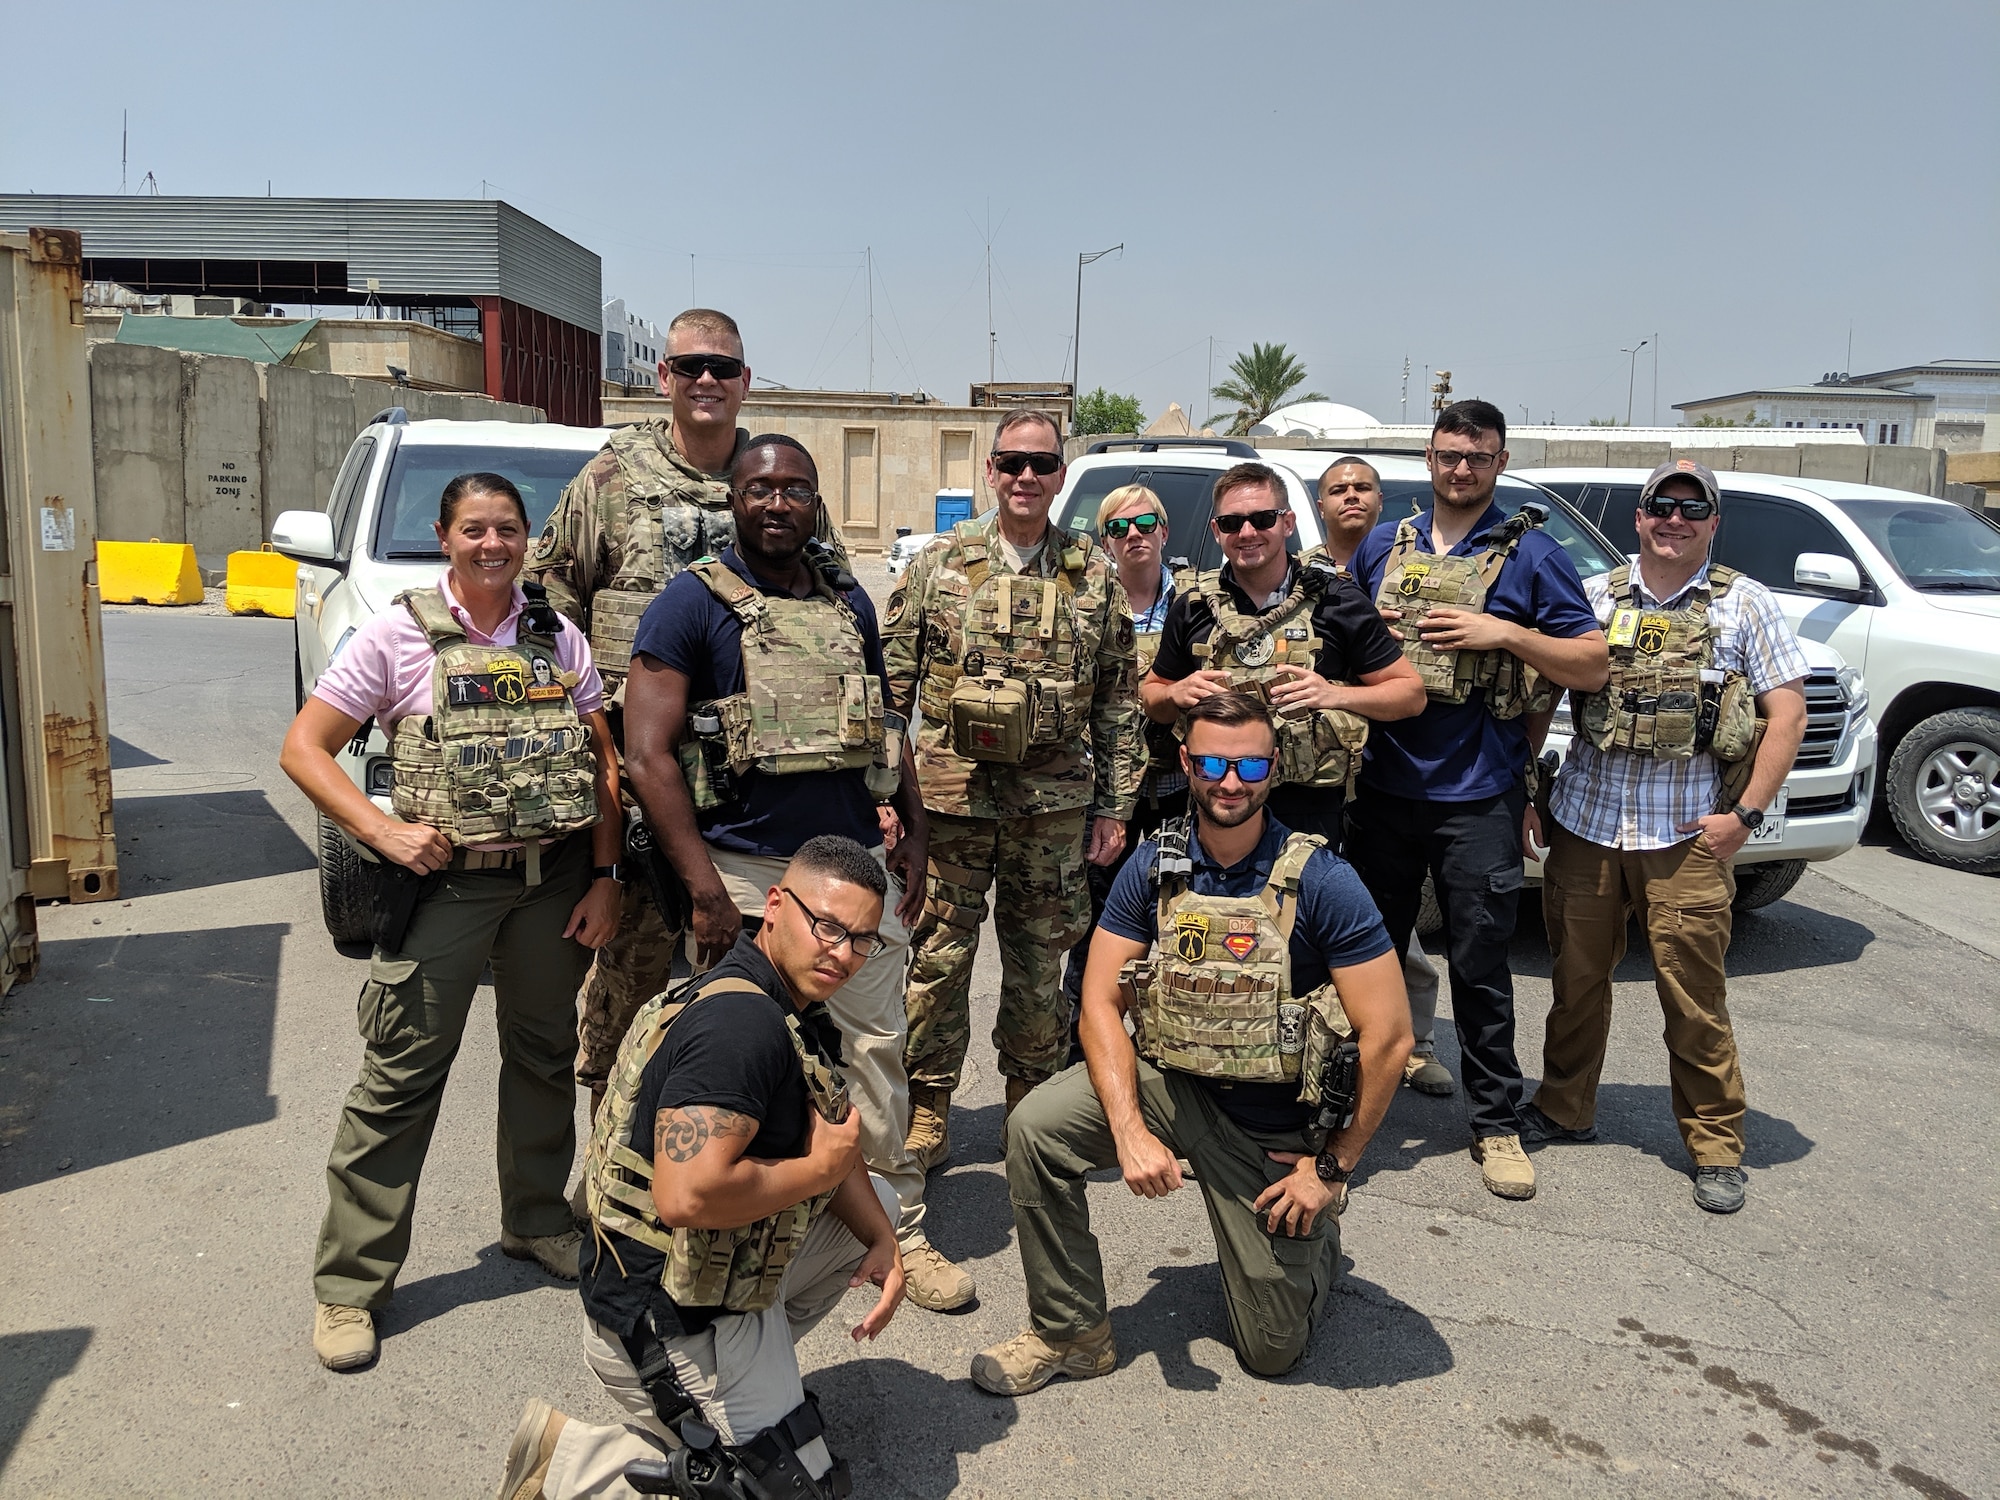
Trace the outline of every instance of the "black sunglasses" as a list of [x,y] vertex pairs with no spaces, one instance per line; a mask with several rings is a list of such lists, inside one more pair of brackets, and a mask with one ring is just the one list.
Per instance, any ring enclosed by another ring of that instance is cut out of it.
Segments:
[[1047,476],[1055,473],[1062,463],[1061,455],[1045,451],[995,450],[991,455],[993,464],[998,471],[1011,477],[1018,476],[1026,469],[1031,469],[1037,476]]
[[1279,517],[1289,513],[1288,509],[1264,509],[1246,513],[1219,515],[1212,518],[1215,527],[1221,534],[1232,535],[1239,533],[1246,523],[1259,532],[1268,530],[1275,526]]
[[1668,519],[1678,509],[1683,518],[1691,522],[1702,522],[1715,514],[1716,508],[1713,502],[1705,497],[1678,498],[1655,494],[1642,500],[1642,508],[1647,515],[1655,519]]
[[1187,758],[1189,767],[1193,775],[1206,782],[1220,782],[1234,768],[1240,781],[1246,784],[1260,784],[1270,777],[1274,763],[1274,756],[1260,756],[1230,758],[1213,755],[1198,755],[1190,753]]
[[1103,529],[1106,536],[1115,539],[1122,539],[1131,530],[1135,529],[1142,535],[1151,535],[1160,526],[1160,518],[1156,513],[1148,512],[1135,517],[1115,518],[1106,522]]
[[669,358],[666,362],[670,371],[681,378],[693,382],[700,380],[704,375],[712,375],[717,381],[728,381],[740,378],[746,367],[741,359],[709,354],[691,354]]

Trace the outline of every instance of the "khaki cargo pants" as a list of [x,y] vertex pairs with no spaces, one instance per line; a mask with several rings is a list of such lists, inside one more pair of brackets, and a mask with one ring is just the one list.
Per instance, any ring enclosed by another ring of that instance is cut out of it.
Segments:
[[[1243,1366],[1257,1376],[1280,1376],[1299,1364],[1338,1272],[1339,1221],[1326,1214],[1304,1238],[1270,1234],[1251,1203],[1292,1168],[1270,1160],[1264,1152],[1308,1150],[1303,1135],[1251,1134],[1220,1113],[1211,1094],[1190,1077],[1138,1060],[1138,1099],[1146,1125],[1170,1150],[1192,1163],[1214,1236],[1234,1347]],[[1049,1338],[1073,1339],[1109,1317],[1101,1255],[1088,1221],[1086,1174],[1118,1163],[1111,1132],[1085,1065],[1075,1066],[1028,1094],[1011,1117],[1006,1168],[1034,1330]]]
[[525,1237],[559,1235],[575,1227],[563,1194],[574,1155],[574,994],[591,954],[562,931],[590,882],[591,838],[586,830],[544,854],[542,883],[528,887],[522,869],[450,871],[416,910],[399,953],[374,952],[359,1004],[359,1028],[366,1044],[359,1080],[346,1099],[327,1166],[329,1202],[316,1253],[315,1292],[320,1302],[376,1309],[387,1303],[408,1251],[418,1182],[481,974],[491,964],[500,1054],[497,1144],[501,1228]]
[[[840,1302],[865,1251],[860,1243],[832,1213],[821,1213],[781,1280],[778,1301],[761,1313],[724,1315],[703,1332],[667,1340],[678,1380],[725,1445],[738,1446],[787,1415],[805,1399],[794,1346]],[[631,1415],[620,1425],[593,1425],[571,1419],[561,1432],[541,1491],[546,1500],[635,1495],[621,1477],[627,1463],[660,1458],[679,1443],[661,1423],[620,1338],[586,1316],[585,1358],[613,1401]],[[822,1437],[799,1449],[802,1466],[815,1478],[822,1476],[833,1461]],[[893,1220],[897,1208],[893,1191],[877,1177],[871,1180],[883,1207]],[[874,1298],[878,1290],[869,1285],[861,1294]]]

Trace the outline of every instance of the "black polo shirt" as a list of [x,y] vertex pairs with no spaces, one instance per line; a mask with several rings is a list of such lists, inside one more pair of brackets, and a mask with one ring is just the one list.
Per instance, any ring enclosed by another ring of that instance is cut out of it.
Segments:
[[[1400,647],[1367,597],[1344,571],[1318,598],[1311,615],[1314,631],[1323,643],[1315,659],[1315,670],[1329,682],[1351,682],[1393,664],[1401,655]],[[1207,641],[1215,626],[1214,613],[1193,589],[1185,579],[1167,614],[1152,671],[1165,681],[1177,681],[1202,668],[1192,648]],[[1237,609],[1246,614],[1263,615],[1271,610],[1253,602],[1234,580],[1232,568],[1225,563],[1220,576]],[[1298,568],[1295,560],[1289,565],[1280,599],[1288,595],[1296,582]]]
[[[798,1158],[807,1154],[812,1107],[802,1069],[784,1020],[796,1008],[782,979],[750,935],[742,934],[728,954],[701,982],[723,977],[747,978],[764,992],[709,995],[692,1005],[669,1029],[642,1075],[627,1145],[637,1154],[653,1159],[657,1112],[699,1104],[754,1117],[760,1127],[743,1154],[762,1159]],[[725,1314],[723,1307],[681,1307],[661,1286],[665,1253],[612,1231],[605,1232],[617,1255],[605,1254],[593,1234],[586,1234],[580,1252],[580,1288],[587,1314],[618,1334],[631,1334],[649,1307],[662,1336],[697,1333]],[[814,1003],[798,1015],[808,1040],[836,1065],[840,1058],[840,1035],[824,1005]]]

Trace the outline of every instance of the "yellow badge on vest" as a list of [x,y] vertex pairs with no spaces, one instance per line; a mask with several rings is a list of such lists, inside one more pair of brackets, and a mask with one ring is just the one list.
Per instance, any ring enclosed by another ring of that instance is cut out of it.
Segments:
[[1639,622],[1639,611],[1631,608],[1620,608],[1615,612],[1607,634],[1607,644],[1612,647],[1628,647],[1632,645],[1636,636]]
[[1419,591],[1430,570],[1429,565],[1411,562],[1406,564],[1398,585],[1399,593],[1407,597],[1414,597]]
[[1205,959],[1210,920],[1207,915],[1193,912],[1183,912],[1176,915],[1175,953],[1185,962],[1196,963]]
[[1639,622],[1636,634],[1636,647],[1642,653],[1650,655],[1659,653],[1665,648],[1672,623],[1671,618],[1664,614],[1647,614]]

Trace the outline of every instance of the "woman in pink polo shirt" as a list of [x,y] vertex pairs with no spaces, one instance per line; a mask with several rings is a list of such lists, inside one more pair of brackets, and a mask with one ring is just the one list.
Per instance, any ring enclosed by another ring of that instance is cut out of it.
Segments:
[[[503,1251],[574,1280],[580,1239],[563,1193],[574,1156],[574,999],[594,949],[611,938],[618,922],[620,825],[596,811],[618,808],[618,777],[599,676],[580,631],[517,586],[530,532],[519,491],[502,475],[471,473],[444,488],[436,531],[449,566],[432,589],[412,590],[361,629],[320,679],[287,735],[280,764],[322,812],[389,865],[377,911],[377,941],[358,1010],[365,1051],[359,1080],[347,1099],[328,1164],[329,1205],[316,1252],[314,1350],[329,1369],[351,1369],[371,1362],[378,1346],[371,1313],[388,1302],[409,1246],[415,1190],[481,972],[492,969],[501,1057],[497,1143]],[[372,716],[390,739],[395,766],[394,816],[383,813],[332,758]],[[391,890],[415,899],[399,937]]]

